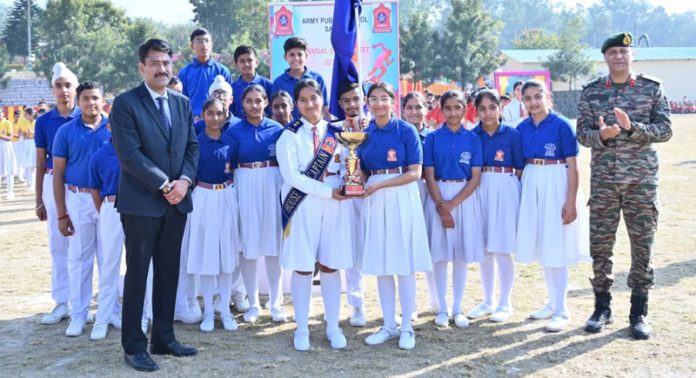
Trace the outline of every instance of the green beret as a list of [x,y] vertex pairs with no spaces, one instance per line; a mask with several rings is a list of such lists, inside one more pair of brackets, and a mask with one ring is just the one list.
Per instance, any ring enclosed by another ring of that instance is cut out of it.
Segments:
[[619,33],[611,36],[605,40],[601,47],[601,53],[604,54],[607,49],[613,47],[628,47],[632,45],[633,41],[633,35],[629,32],[622,32],[624,33]]

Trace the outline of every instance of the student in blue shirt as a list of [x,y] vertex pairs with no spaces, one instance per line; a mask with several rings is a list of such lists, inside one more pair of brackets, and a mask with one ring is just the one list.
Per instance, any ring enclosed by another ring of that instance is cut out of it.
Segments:
[[48,245],[51,255],[52,264],[51,273],[51,295],[56,304],[52,312],[44,316],[41,320],[41,324],[55,324],[68,317],[70,312],[68,307],[69,293],[68,268],[68,239],[61,234],[58,228],[58,217],[53,192],[53,160],[52,155],[53,141],[58,128],[67,122],[79,116],[79,108],[75,105],[76,88],[78,84],[78,78],[62,63],[56,63],[53,68],[52,84],[52,91],[56,101],[56,106],[52,109],[38,118],[35,124],[35,134],[34,139],[37,157],[35,187],[36,213],[38,220],[47,222],[48,236]]
[[[244,118],[244,109],[241,97],[246,89],[250,86],[255,84],[263,87],[267,94],[271,94],[273,84],[269,79],[259,75],[256,73],[259,63],[257,52],[252,46],[244,45],[239,45],[234,52],[234,59],[237,70],[241,73],[238,77],[232,84],[232,90],[235,100],[231,111],[237,118]],[[265,114],[270,115],[270,110],[268,107]]]
[[[273,81],[271,92],[272,95],[281,90],[294,94],[294,89],[298,82],[304,79],[311,79],[316,81],[319,85],[321,90],[323,101],[322,113],[325,120],[330,120],[331,116],[329,112],[329,99],[327,93],[327,89],[323,77],[318,73],[313,71],[306,67],[308,45],[305,39],[297,37],[291,37],[284,42],[284,57],[289,66],[287,70]],[[300,118],[299,108],[296,105],[292,112],[293,120]]]
[[548,332],[557,332],[564,330],[571,319],[566,306],[568,282],[568,267],[589,258],[589,227],[586,210],[581,201],[578,189],[578,171],[576,158],[579,150],[574,128],[568,120],[550,109],[549,93],[544,83],[537,80],[528,80],[522,87],[523,101],[530,115],[517,126],[522,138],[522,154],[526,162],[522,177],[522,190],[517,235],[517,262],[528,263],[538,260],[543,268],[548,294],[548,301],[545,307],[530,314],[533,319],[551,319],[545,327]]
[[191,63],[181,69],[178,75],[183,84],[183,94],[189,98],[195,122],[201,119],[202,105],[208,97],[208,89],[217,75],[222,75],[228,83],[232,83],[231,75],[229,69],[225,66],[212,58],[213,42],[210,34],[205,28],[198,28],[191,33],[190,38],[191,44],[190,46],[195,55]]
[[[218,75],[213,82],[208,90],[209,98],[216,98],[223,102],[227,114],[227,118],[222,127],[222,132],[224,133],[231,126],[239,122],[240,118],[236,117],[231,111],[232,101],[233,101],[232,88],[222,75]],[[205,130],[205,120],[201,118],[201,119],[194,123],[195,134],[198,135]]]
[[[468,313],[467,318],[476,319],[490,315],[490,320],[494,322],[503,322],[508,320],[512,313],[512,309],[510,299],[514,277],[514,266],[512,255],[516,251],[517,225],[521,187],[519,179],[524,165],[519,130],[501,122],[501,102],[496,91],[485,89],[477,93],[474,103],[480,123],[472,130],[481,140],[483,152],[483,171],[478,192],[482,208],[482,219],[485,251],[480,266],[480,270],[484,299],[483,303]],[[497,307],[493,303],[496,269],[500,283],[500,297]]]
[[193,211],[187,220],[184,242],[182,248],[185,256],[187,273],[199,275],[204,305],[204,312],[200,327],[201,332],[211,332],[214,328],[214,310],[213,301],[216,279],[219,286],[221,319],[225,330],[233,331],[239,328],[230,311],[232,273],[238,264],[238,255],[241,248],[241,241],[239,231],[239,211],[237,203],[237,193],[233,179],[235,159],[235,146],[231,137],[222,132],[221,128],[227,116],[224,103],[212,97],[203,104],[203,117],[206,123],[205,131],[198,135],[199,149],[199,160],[196,178],[196,185],[193,191]]
[[55,136],[53,147],[53,163],[54,171],[53,190],[56,204],[60,233],[69,238],[68,249],[68,264],[70,287],[71,320],[66,332],[66,336],[78,336],[82,334],[87,318],[89,305],[92,297],[92,277],[94,261],[97,249],[97,233],[98,215],[89,191],[89,162],[96,150],[110,141],[111,133],[106,126],[108,119],[101,114],[104,101],[100,84],[89,81],[80,84],[76,89],[81,116],[61,126]]
[[[422,144],[414,126],[393,116],[396,98],[394,90],[388,83],[380,82],[371,86],[367,93],[369,109],[374,118],[365,131],[369,138],[358,149],[362,172],[370,177],[366,182],[366,192],[362,210],[365,229],[364,245],[361,260],[363,274],[377,276],[378,289],[384,324],[379,330],[366,338],[365,343],[376,346],[400,335],[399,345],[400,349],[413,349],[415,345],[415,336],[410,315],[415,310],[416,281],[415,273],[432,270],[424,217],[416,181],[420,178],[423,159]],[[402,314],[401,333],[396,332],[395,299],[396,292],[394,276],[397,276]]]
[[283,90],[280,90],[272,95],[270,99],[271,117],[273,120],[279,123],[284,126],[288,125],[292,120],[292,114],[294,107],[293,99],[289,93]]
[[462,122],[466,111],[466,99],[464,94],[456,89],[443,94],[440,99],[440,106],[446,121],[441,127],[426,137],[424,155],[425,176],[429,191],[429,197],[425,212],[438,297],[439,309],[435,319],[435,324],[442,327],[449,326],[449,317],[446,300],[448,264],[452,262],[452,280],[453,294],[452,315],[455,325],[460,328],[465,328],[470,324],[460,309],[466,283],[467,264],[481,261],[483,253],[483,246],[480,202],[475,192],[480,182],[482,159],[481,143],[477,135],[467,130]]

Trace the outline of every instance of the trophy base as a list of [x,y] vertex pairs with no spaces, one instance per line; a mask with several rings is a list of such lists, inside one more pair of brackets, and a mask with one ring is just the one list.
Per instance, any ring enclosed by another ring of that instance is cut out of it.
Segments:
[[352,197],[358,196],[362,196],[365,194],[365,190],[364,185],[360,184],[348,184],[344,186],[343,187],[341,193],[343,196]]

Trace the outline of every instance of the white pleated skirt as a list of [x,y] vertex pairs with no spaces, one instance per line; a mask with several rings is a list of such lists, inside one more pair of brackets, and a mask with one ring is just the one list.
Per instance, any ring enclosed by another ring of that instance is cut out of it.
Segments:
[[[481,208],[478,196],[475,192],[451,211],[455,224],[454,228],[447,229],[443,227],[441,219],[436,209],[436,205],[433,200],[428,200],[425,211],[426,225],[428,232],[432,262],[463,262],[467,263],[480,262],[483,256],[483,237],[481,219]],[[455,197],[465,186],[467,182],[437,182],[443,200],[449,200]]]
[[18,143],[18,146],[22,146],[16,151],[18,165],[27,168],[32,168],[36,166],[36,151],[34,141],[33,139],[25,139],[21,137]]
[[522,186],[519,218],[517,232],[517,254],[516,261],[523,263],[530,263],[538,260],[543,267],[567,267],[575,265],[582,261],[590,261],[589,254],[589,223],[588,216],[581,191],[579,189],[576,203],[577,219],[569,225],[563,225],[562,216],[562,209],[567,197],[567,165],[534,165],[530,164],[525,167],[522,179]]
[[[356,197],[345,200],[339,201],[339,210],[341,218],[342,219],[348,218],[350,224],[349,231],[351,236],[353,263],[354,266],[360,266],[362,251],[364,244],[364,225],[361,215],[363,198]],[[328,176],[325,180],[325,182],[335,188],[340,188],[343,184],[342,176],[338,175]]]
[[238,255],[241,248],[241,240],[239,234],[239,211],[237,203],[237,192],[235,186],[230,186],[222,190],[214,190],[197,187],[193,190],[192,197],[194,210],[188,217],[185,231],[188,235],[185,245],[187,249],[186,258],[186,270],[188,274],[216,275],[223,273],[232,273],[238,263]]
[[0,177],[11,175],[15,175],[18,170],[16,158],[13,143],[9,141],[0,140]]
[[257,259],[262,256],[278,256],[281,246],[282,229],[280,201],[280,194],[282,179],[278,167],[269,167],[265,168],[239,168],[235,170],[235,182],[239,203],[239,213],[242,220],[240,227],[242,246],[242,254],[245,259]]
[[[341,202],[333,199],[324,199],[308,194],[299,205],[289,223],[289,231],[283,234],[280,262],[283,269],[306,272],[314,271],[316,261],[330,269],[348,269],[353,267],[353,252],[352,223],[349,211],[341,211]],[[283,185],[282,198],[284,198],[291,189],[288,185]]]
[[425,209],[427,201],[429,194],[427,186],[425,179],[420,179],[418,181],[417,180],[420,197],[420,198],[423,209]]
[[483,172],[481,178],[481,183],[477,191],[481,202],[484,252],[512,254],[517,251],[517,224],[520,204],[521,182],[514,173]]
[[[381,189],[363,200],[362,215],[365,227],[365,235],[361,261],[361,269],[364,274],[377,276],[390,275],[409,275],[416,272],[426,272],[432,270],[432,266],[425,223],[418,185],[415,181],[406,185]],[[371,175],[367,181],[368,185],[387,180],[397,176],[399,174]]]

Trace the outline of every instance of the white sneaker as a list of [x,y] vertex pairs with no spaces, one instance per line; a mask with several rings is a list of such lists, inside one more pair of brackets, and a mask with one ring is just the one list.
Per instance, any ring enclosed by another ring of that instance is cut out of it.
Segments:
[[91,341],[92,340],[100,340],[105,339],[108,331],[108,324],[105,324],[101,323],[99,324],[95,324],[92,329],[90,336]]
[[7,200],[11,200],[15,199],[15,194],[13,193],[7,193],[5,197],[6,197]]
[[378,345],[395,338],[398,336],[396,329],[388,329],[384,327],[380,327],[378,331],[372,334],[365,339],[365,343],[369,345]]
[[405,350],[410,350],[414,348],[416,343],[415,334],[413,331],[401,331],[400,335],[399,344],[399,348]]
[[67,304],[57,304],[52,311],[41,319],[41,323],[47,325],[56,324],[65,319],[69,318],[69,309]]
[[234,317],[230,314],[228,315],[224,315],[220,318],[223,324],[223,328],[228,331],[235,331],[238,329],[238,325]]
[[480,304],[480,305],[468,312],[466,316],[470,319],[479,319],[487,316],[493,313],[495,309],[491,306],[486,305],[484,304]]
[[492,322],[506,322],[511,317],[512,313],[512,308],[508,306],[501,306],[496,309],[494,313],[490,316],[489,320]]
[[244,313],[243,317],[244,321],[250,323],[254,323],[258,320],[259,316],[260,310],[258,307],[254,306],[250,307],[246,313]]
[[453,318],[455,325],[459,328],[467,328],[469,325],[469,321],[466,316],[465,317],[463,313],[459,312],[460,313],[454,313]]
[[179,321],[185,324],[192,324],[197,323],[201,321],[201,316],[198,316],[190,311],[186,310],[188,311],[179,311],[175,312],[174,319],[174,321]]
[[272,321],[282,323],[287,322],[287,315],[286,315],[283,307],[274,307],[270,309],[270,312],[272,317]]
[[188,311],[197,316],[198,316],[200,320],[203,316],[203,314],[200,305],[196,297],[192,298],[189,298],[187,304]]
[[83,333],[85,325],[85,320],[81,318],[73,317],[72,317],[70,321],[69,325],[65,332],[66,336],[71,337],[75,337],[79,336]]
[[243,313],[248,311],[250,307],[247,296],[246,294],[238,292],[236,292],[232,294],[232,300],[233,300],[236,311]]
[[206,315],[208,316],[204,316],[200,324],[200,330],[203,332],[210,332],[214,330],[214,316],[212,315]]
[[550,319],[554,312],[554,309],[552,305],[548,304],[546,304],[543,308],[529,314],[529,318],[536,319],[534,320]]
[[119,331],[122,327],[122,316],[119,312],[119,314],[112,314],[112,315],[109,320],[109,324],[113,326],[115,329],[119,329]]
[[301,330],[296,330],[294,335],[294,339],[293,341],[295,349],[299,351],[306,351],[310,349],[309,331],[307,330],[299,331]]
[[438,326],[441,327],[445,327],[449,326],[449,316],[447,312],[445,311],[441,311],[443,312],[438,312],[435,317],[434,323]]
[[436,302],[430,302],[426,310],[426,312],[430,313],[431,314],[437,314],[437,313],[439,310],[439,304]]
[[362,327],[366,326],[366,319],[363,307],[354,307],[353,309],[353,313],[349,320],[351,326],[356,327]]
[[149,321],[147,318],[143,317],[141,321],[141,328],[144,334],[147,336],[149,325]]
[[566,329],[570,321],[568,314],[554,314],[551,318],[551,320],[547,323],[545,327],[546,331],[551,332],[558,332],[562,331]]
[[327,337],[330,342],[331,347],[334,349],[344,349],[347,345],[347,341],[341,329],[330,330],[332,331],[327,331]]

